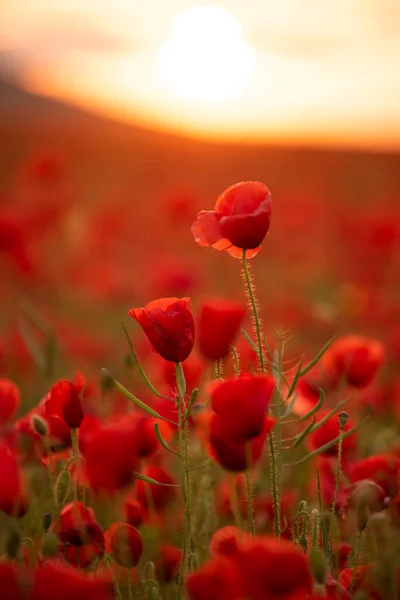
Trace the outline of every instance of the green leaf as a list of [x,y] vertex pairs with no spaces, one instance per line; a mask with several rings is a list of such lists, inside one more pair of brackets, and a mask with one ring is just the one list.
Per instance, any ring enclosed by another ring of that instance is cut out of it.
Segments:
[[312,422],[296,437],[294,443],[292,447],[294,448],[298,446],[307,436],[312,430],[313,427],[315,423],[316,419],[314,418]]
[[183,399],[186,393],[186,382],[183,369],[182,364],[181,362],[177,362],[176,365],[176,379],[177,389],[180,397]]
[[184,418],[187,419],[190,417],[193,407],[194,406],[198,396],[198,391],[199,391],[196,387],[192,392],[188,407],[185,413]]
[[301,370],[303,359],[301,359],[299,363],[293,380],[287,395],[286,400],[289,400],[292,395],[294,392],[300,377]]
[[151,478],[137,472],[134,472],[134,474],[135,478],[151,484],[166,487],[182,487],[178,484],[171,484],[159,482]]
[[344,407],[347,402],[349,398],[346,398],[337,405],[322,419],[315,424],[312,430],[312,431],[316,431],[321,427],[333,416]]
[[317,403],[311,410],[301,417],[300,416],[299,422],[304,421],[313,416],[322,406],[325,400],[325,394],[324,389],[320,388],[318,389],[319,393],[319,399]]
[[308,363],[304,369],[300,371],[299,377],[301,377],[308,373],[319,361],[331,345],[336,338],[337,338],[338,334],[337,334],[331,338],[314,358],[311,362]]
[[164,439],[161,434],[158,423],[156,423],[158,422],[154,423],[154,428],[157,439],[162,447],[168,451],[174,454],[179,457],[181,456],[179,453],[172,449],[170,447]]
[[292,413],[295,403],[299,394],[295,393],[292,398],[283,415],[282,418],[286,418],[287,417]]
[[252,339],[250,335],[243,329],[241,329],[241,332],[243,336],[248,343],[256,354],[258,357],[259,353],[259,352],[258,348],[256,344]]
[[152,416],[158,419],[163,420],[168,420],[153,409],[151,408],[135,396],[130,392],[109,373],[105,368],[101,370],[106,373],[112,380],[116,388],[126,397],[133,402],[137,406]]
[[165,396],[158,392],[157,390],[150,381],[143,369],[140,363],[129,335],[127,330],[123,321],[122,320],[121,324],[128,342],[133,361],[138,371],[144,382],[148,388],[152,393],[158,397],[165,399],[172,400],[172,399]]

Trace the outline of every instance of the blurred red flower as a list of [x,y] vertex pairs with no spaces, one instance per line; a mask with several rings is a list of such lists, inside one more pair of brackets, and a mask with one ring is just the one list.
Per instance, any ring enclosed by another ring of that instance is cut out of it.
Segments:
[[46,561],[42,567],[36,572],[34,584],[30,600],[72,600],[108,600],[112,600],[113,596],[113,585],[110,579],[101,576],[93,577],[76,569],[57,561]]
[[78,500],[64,506],[59,516],[58,536],[64,547],[65,558],[75,566],[86,567],[97,556],[101,556],[104,552],[105,546],[104,535],[102,530],[96,520],[93,510]]
[[18,388],[15,383],[10,380],[6,379],[0,379],[0,424],[4,424],[12,420],[19,406],[20,402],[20,393]]
[[372,382],[378,369],[383,363],[385,356],[385,350],[383,344],[379,341],[358,336],[343,336],[334,342],[329,351],[329,355],[332,357],[334,368],[338,378],[345,378],[349,384],[355,387],[363,388]]
[[116,561],[121,566],[129,568],[135,567],[138,563],[143,553],[143,540],[138,530],[129,524],[121,522],[117,522],[110,526],[105,535],[107,551],[113,554]]
[[269,229],[271,217],[271,207],[272,203],[269,189],[263,183],[250,181],[235,184],[226,189],[218,198],[214,211],[202,211],[198,214],[197,219],[192,226],[192,232],[197,243],[201,246],[211,246],[218,250],[227,250],[229,254],[238,258],[242,257],[242,249],[250,250],[247,254],[248,258],[255,256],[260,249],[260,245]]
[[179,571],[180,565],[182,558],[182,550],[176,546],[170,545],[164,545],[160,547],[159,555],[155,561],[157,577],[162,581],[168,582],[172,581]]
[[195,329],[193,316],[190,307],[190,298],[163,298],[150,302],[145,308],[134,308],[130,310],[128,314],[134,318],[141,326],[152,345],[154,350],[166,360],[173,362],[183,362],[189,355],[193,349]]
[[198,331],[199,347],[203,355],[210,360],[217,360],[226,356],[229,352],[229,348],[238,332],[246,310],[243,305],[233,301],[217,298],[210,298],[203,302],[201,307],[198,322]]
[[23,475],[19,467],[17,459],[15,455],[6,444],[2,443],[0,445],[0,510],[11,516],[18,517],[22,517],[27,511],[29,506],[28,501],[24,487]]

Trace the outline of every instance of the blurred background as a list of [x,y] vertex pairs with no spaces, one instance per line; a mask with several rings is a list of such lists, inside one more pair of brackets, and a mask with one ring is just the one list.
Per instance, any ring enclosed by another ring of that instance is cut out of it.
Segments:
[[373,335],[385,342],[392,365],[400,360],[399,285],[400,281],[400,3],[396,0],[228,0],[209,5],[180,0],[100,0],[83,3],[79,0],[2,0],[0,11],[0,370],[29,386],[42,372],[44,377],[57,347],[57,363],[64,377],[78,368],[90,374],[121,361],[127,349],[119,324],[130,308],[164,296],[192,296],[195,311],[207,293],[243,299],[238,262],[223,253],[196,247],[189,229],[199,209],[212,209],[218,195],[230,184],[247,179],[263,180],[272,190],[274,205],[271,231],[253,265],[267,334],[272,336],[279,326],[293,333],[292,350],[309,352],[337,331]]

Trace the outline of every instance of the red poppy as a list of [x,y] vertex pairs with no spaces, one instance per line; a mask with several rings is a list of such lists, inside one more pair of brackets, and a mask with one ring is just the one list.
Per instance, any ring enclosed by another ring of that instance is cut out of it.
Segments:
[[349,467],[349,473],[350,477],[353,482],[358,482],[365,479],[373,481],[382,488],[387,496],[392,497],[396,495],[398,486],[397,481],[399,470],[398,460],[395,456],[388,454],[381,454],[379,455],[373,455],[361,460],[351,463]]
[[272,201],[270,191],[263,183],[250,181],[235,184],[225,190],[218,198],[214,211],[202,211],[198,214],[197,219],[192,226],[192,232],[196,242],[201,246],[211,246],[218,250],[226,250],[233,256],[241,258],[243,249],[248,250],[247,255],[250,259],[258,253],[261,244],[270,227]]
[[[318,429],[311,434],[310,441],[312,448],[317,449],[332,441],[339,436],[340,427],[338,415],[333,415]],[[342,440],[342,456],[344,457],[355,450],[357,446],[357,435],[356,432]],[[337,456],[338,450],[338,445],[337,443],[324,452],[327,456]],[[354,425],[348,420],[343,428],[344,433],[352,429]],[[326,413],[320,411],[320,416],[324,417]]]
[[205,563],[197,570],[189,574],[186,580],[186,586],[190,600],[242,600],[244,596],[242,592],[242,582],[235,564],[224,556],[219,556]]
[[[216,414],[212,414],[209,423],[209,451],[211,456],[226,470],[236,472],[241,472],[254,465],[260,459],[266,438],[273,427],[275,423],[275,419],[268,417],[264,417],[264,425],[262,431],[257,437],[253,437],[249,442],[238,441],[226,436],[224,422]],[[250,445],[250,453],[247,446]]]
[[58,530],[58,537],[64,546],[64,551],[66,559],[75,566],[86,567],[97,556],[101,556],[104,552],[105,546],[104,535],[102,530],[96,520],[93,510],[87,507],[80,501],[76,501],[64,506],[60,514]]
[[55,561],[46,561],[42,567],[36,572],[34,584],[30,600],[71,600],[72,597],[75,600],[112,600],[113,596],[113,585],[109,578],[99,576],[93,577],[83,572],[76,569]]
[[135,527],[139,526],[143,521],[143,517],[144,517],[142,504],[131,494],[128,494],[124,500],[123,505],[123,510],[125,517],[126,522]]
[[85,459],[86,473],[89,483],[94,490],[104,490],[112,493],[129,485],[133,481],[134,473],[138,468],[138,459],[137,447],[133,427],[127,426],[124,418],[119,421],[96,428],[85,440],[82,450]]
[[358,336],[344,336],[339,339],[331,346],[329,354],[332,358],[337,377],[346,379],[349,384],[355,387],[361,388],[365,387],[372,382],[377,371],[384,361],[385,355],[385,350],[383,344],[379,341]]
[[25,585],[28,583],[23,576],[19,568],[13,563],[0,562],[0,578],[2,597],[8,600],[22,600],[27,596],[23,593]]
[[275,388],[274,378],[270,376],[253,376],[249,374],[245,374],[236,379],[236,377],[214,383],[211,389],[211,406],[223,427],[224,436],[233,440],[241,442],[247,441],[260,435],[265,425],[265,415]]
[[78,385],[66,380],[61,380],[54,385],[50,391],[45,401],[45,410],[47,414],[61,416],[69,428],[78,428],[83,420],[83,412],[80,397],[81,384],[79,377],[78,381]]
[[226,356],[229,352],[229,348],[238,332],[246,310],[243,305],[233,301],[216,298],[210,298],[202,304],[199,317],[198,326],[198,332],[199,346],[202,353],[205,357],[211,360],[217,360]]
[[312,578],[309,568],[307,556],[291,541],[283,540],[278,540],[272,537],[266,536],[245,543],[241,546],[239,551],[235,556],[235,562],[244,582],[246,595],[253,600],[265,600],[271,598],[280,598],[294,595],[299,592],[310,593],[312,588]]
[[107,550],[113,554],[116,561],[121,566],[129,568],[135,567],[138,563],[143,553],[143,540],[138,530],[127,523],[118,522],[113,524],[106,533],[107,546]]
[[176,546],[168,545],[160,546],[159,555],[156,560],[156,572],[159,579],[167,583],[173,580],[179,572],[180,565],[182,558],[182,550]]
[[13,453],[3,442],[0,446],[0,510],[11,516],[17,517],[21,517],[28,511],[28,503],[23,483],[22,474],[19,468],[16,456]]
[[20,400],[20,393],[18,387],[11,381],[7,379],[0,379],[0,424],[4,424],[12,420],[19,406]]
[[152,345],[154,350],[166,360],[172,362],[183,362],[189,355],[193,348],[195,331],[193,315],[190,309],[190,298],[164,298],[150,302],[145,308],[133,308],[127,313],[131,316],[138,322],[144,331]]
[[228,557],[234,555],[238,552],[241,543],[250,538],[249,534],[241,531],[236,526],[225,526],[215,532],[210,541],[210,556],[213,557],[220,555]]

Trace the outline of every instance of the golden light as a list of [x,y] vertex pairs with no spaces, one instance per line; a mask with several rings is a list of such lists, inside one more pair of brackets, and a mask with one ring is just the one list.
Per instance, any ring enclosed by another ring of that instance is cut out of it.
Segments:
[[255,63],[255,54],[250,45],[245,42],[239,22],[226,10],[217,6],[199,6],[186,10],[176,17],[171,26],[169,38],[161,47],[158,58],[158,69],[161,83],[170,94],[186,99],[202,102],[220,102],[234,100],[244,91],[251,77]]

